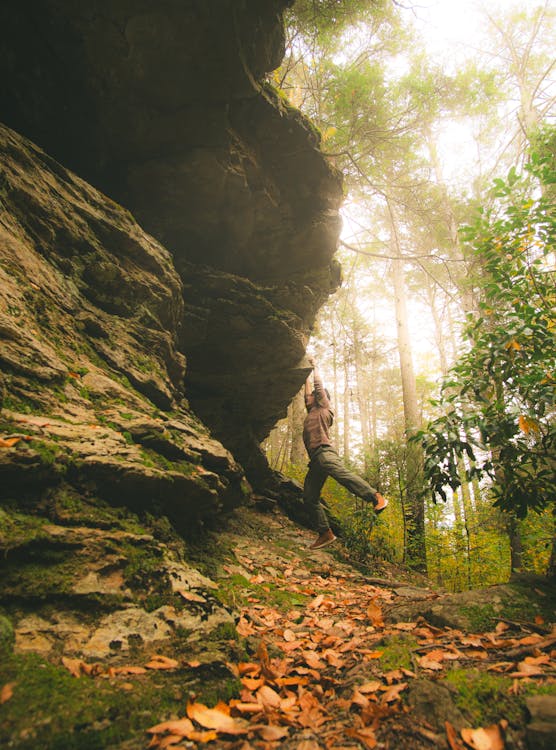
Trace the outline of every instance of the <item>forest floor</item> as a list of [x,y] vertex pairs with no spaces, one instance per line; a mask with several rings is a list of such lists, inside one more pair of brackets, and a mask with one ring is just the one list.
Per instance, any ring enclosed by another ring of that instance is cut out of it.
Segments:
[[[16,652],[0,658],[0,745],[19,750],[134,750],[151,749],[281,750],[552,750],[556,745],[556,592],[541,579],[456,594],[439,591],[424,577],[379,560],[366,567],[355,564],[341,540],[320,551],[309,550],[314,534],[290,521],[279,509],[256,506],[237,509],[220,527],[188,547],[191,564],[206,575],[207,594],[199,588],[177,592],[192,608],[212,595],[232,614],[210,636],[184,630],[177,639],[159,644],[155,655],[150,649],[125,652],[118,659],[94,664],[75,658]],[[148,575],[160,577],[155,564]]]
[[[241,683],[240,695],[210,708],[191,695],[179,721],[162,722],[149,730],[154,748],[194,746],[196,742],[220,748],[306,750],[353,748],[491,750],[552,747],[556,732],[556,630],[549,618],[554,612],[550,590],[528,586],[529,597],[503,586],[452,597],[433,590],[425,578],[384,563],[369,573],[353,567],[341,542],[320,551],[308,550],[314,535],[290,522],[280,511],[260,512],[243,508],[218,539],[234,553],[221,569],[218,583],[240,615],[237,628],[246,656],[228,665]],[[430,620],[449,623],[453,619],[466,628],[434,624]]]

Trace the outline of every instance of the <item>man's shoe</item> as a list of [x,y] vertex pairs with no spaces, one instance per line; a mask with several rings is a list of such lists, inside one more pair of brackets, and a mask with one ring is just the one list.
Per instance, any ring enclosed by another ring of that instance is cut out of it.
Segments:
[[381,494],[377,492],[373,502],[374,510],[377,515],[384,511],[388,505],[388,500],[381,495]]
[[327,546],[331,544],[336,540],[336,537],[330,528],[328,530],[319,535],[312,545],[310,545],[309,549],[314,550],[322,548]]

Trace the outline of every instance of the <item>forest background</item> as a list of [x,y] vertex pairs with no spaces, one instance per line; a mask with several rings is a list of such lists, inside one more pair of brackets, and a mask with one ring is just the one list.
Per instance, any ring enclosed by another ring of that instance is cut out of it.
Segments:
[[[556,9],[548,2],[422,2],[387,0],[297,0],[289,18],[286,57],[269,82],[281,94],[285,106],[299,107],[319,128],[323,149],[345,178],[344,224],[338,255],[343,267],[343,284],[321,312],[309,345],[331,393],[336,415],[332,437],[344,460],[389,498],[391,506],[379,521],[331,479],[322,496],[344,527],[344,541],[354,555],[369,563],[375,557],[414,567],[451,591],[501,582],[522,571],[554,575],[556,487],[554,374],[556,361],[555,329],[556,153]],[[304,406],[301,391],[263,446],[272,466],[302,482],[307,460],[301,437]]]

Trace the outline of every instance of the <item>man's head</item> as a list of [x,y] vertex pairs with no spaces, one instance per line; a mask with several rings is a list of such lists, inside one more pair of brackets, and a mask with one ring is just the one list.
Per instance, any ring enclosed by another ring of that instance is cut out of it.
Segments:
[[[317,404],[316,394],[314,389],[307,397],[307,401],[306,406],[307,406],[307,410],[309,410],[314,406]],[[325,392],[328,399],[330,402],[330,395],[329,391],[325,387],[324,392]]]

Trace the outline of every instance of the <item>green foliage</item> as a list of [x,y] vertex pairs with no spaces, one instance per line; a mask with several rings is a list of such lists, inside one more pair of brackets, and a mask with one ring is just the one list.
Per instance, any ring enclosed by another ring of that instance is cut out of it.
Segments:
[[410,635],[404,634],[389,636],[389,637],[379,644],[380,649],[382,653],[380,660],[381,671],[387,672],[391,670],[403,668],[410,669],[414,669],[413,658],[413,650],[417,645],[417,640]]
[[[556,357],[553,310],[556,299],[553,250],[556,243],[556,210],[549,196],[556,180],[553,155],[541,149],[533,153],[523,175],[512,169],[505,180],[496,180],[494,184],[494,208],[481,210],[473,224],[465,228],[464,237],[474,254],[480,269],[481,298],[478,317],[468,319],[466,330],[470,348],[460,358],[444,383],[441,400],[436,404],[443,413],[416,437],[424,446],[426,475],[435,495],[446,499],[446,488],[459,488],[458,457],[468,458],[467,478],[488,478],[493,482],[494,504],[523,518],[529,509],[540,510],[556,497],[555,461],[554,376]],[[546,143],[554,138],[553,131],[547,130],[541,142]]]

